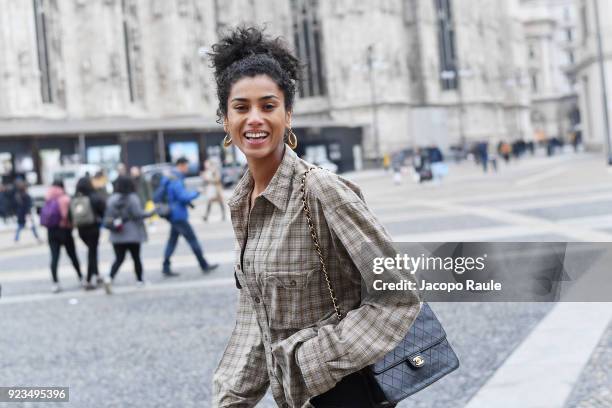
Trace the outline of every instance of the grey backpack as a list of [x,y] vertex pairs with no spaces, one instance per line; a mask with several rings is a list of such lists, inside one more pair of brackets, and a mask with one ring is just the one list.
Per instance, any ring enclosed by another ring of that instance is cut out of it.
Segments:
[[72,199],[70,205],[70,209],[73,225],[77,227],[81,227],[94,225],[96,222],[96,217],[94,213],[90,198],[84,195],[78,195]]

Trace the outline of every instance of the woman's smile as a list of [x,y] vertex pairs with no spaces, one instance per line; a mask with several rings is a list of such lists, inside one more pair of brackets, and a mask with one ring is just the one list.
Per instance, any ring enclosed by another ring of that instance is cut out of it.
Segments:
[[261,131],[248,131],[244,133],[244,137],[249,145],[254,145],[252,146],[264,144],[263,143],[269,138],[269,132]]

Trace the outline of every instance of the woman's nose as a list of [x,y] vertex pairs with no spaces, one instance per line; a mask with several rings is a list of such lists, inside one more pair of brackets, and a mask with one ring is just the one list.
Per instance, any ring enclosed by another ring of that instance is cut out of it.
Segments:
[[263,123],[262,117],[262,113],[259,109],[255,108],[250,110],[248,117],[248,124],[251,125],[255,125]]

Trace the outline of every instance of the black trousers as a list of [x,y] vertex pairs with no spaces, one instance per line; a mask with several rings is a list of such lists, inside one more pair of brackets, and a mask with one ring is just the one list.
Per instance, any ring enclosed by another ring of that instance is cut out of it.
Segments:
[[375,401],[377,397],[372,395],[366,379],[360,372],[356,372],[345,377],[330,390],[322,394],[312,398],[310,401],[313,406],[317,408],[377,408]]
[[52,278],[54,283],[58,283],[57,273],[57,269],[59,261],[61,247],[64,246],[69,257],[78,275],[79,279],[82,279],[79,262],[76,251],[75,244],[72,234],[72,230],[58,227],[53,227],[48,229],[48,242],[51,254],[51,268]]
[[87,282],[89,283],[94,275],[99,276],[98,265],[98,249],[100,233],[100,228],[95,225],[94,226],[80,227],[78,231],[79,236],[88,249],[88,257]]
[[112,280],[116,275],[125,258],[127,252],[129,251],[131,256],[134,263],[134,267],[136,275],[138,281],[142,281],[143,270],[140,255],[141,243],[120,243],[118,244],[113,244],[113,248],[115,253],[115,260],[111,268],[110,276]]

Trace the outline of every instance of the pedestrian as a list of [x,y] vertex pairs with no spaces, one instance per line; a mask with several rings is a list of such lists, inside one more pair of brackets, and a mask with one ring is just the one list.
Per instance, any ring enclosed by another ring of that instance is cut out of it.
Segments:
[[141,169],[137,166],[132,166],[130,169],[130,174],[134,183],[136,189],[136,193],[138,196],[143,207],[151,209],[152,207],[152,193],[150,184],[141,173]]
[[7,191],[7,186],[0,183],[0,217],[2,218],[5,225],[8,223],[8,219],[10,210],[10,206],[9,197]]
[[77,228],[79,237],[86,246],[88,250],[88,265],[85,289],[90,290],[95,289],[97,284],[101,283],[102,280],[98,268],[98,250],[99,244],[101,223],[105,213],[106,203],[103,197],[95,190],[89,177],[82,177],[77,181],[75,197],[71,200],[71,213],[74,226]]
[[189,215],[188,211],[188,207],[193,207],[192,201],[199,197],[199,192],[186,190],[184,183],[184,179],[189,170],[189,162],[185,157],[181,157],[176,162],[171,175],[163,178],[154,196],[154,201],[158,203],[164,201],[168,204],[169,213],[166,217],[171,225],[169,237],[165,248],[163,266],[162,272],[165,277],[172,277],[180,275],[171,270],[171,264],[170,259],[176,248],[179,236],[183,236],[186,240],[197,259],[202,272],[207,273],[217,268],[219,264],[209,264],[203,254],[202,248],[188,220]]
[[94,190],[106,201],[109,195],[107,189],[108,179],[104,170],[100,170],[96,172],[91,180]]
[[489,154],[488,147],[488,142],[484,141],[478,143],[477,142],[475,151],[476,151],[478,159],[483,168],[484,173],[487,173],[488,169]]
[[106,212],[104,216],[104,224],[110,231],[110,241],[113,246],[115,258],[108,275],[104,277],[104,286],[107,294],[112,294],[112,283],[128,252],[132,257],[138,287],[144,286],[143,269],[141,258],[141,244],[147,240],[146,228],[144,224],[144,219],[153,214],[144,212],[139,198],[135,191],[135,187],[132,177],[125,175],[120,175],[114,182],[114,192],[108,200]]
[[493,142],[485,142],[485,145],[487,160],[492,166],[494,172],[497,173],[497,152],[495,148],[495,143]]
[[509,143],[504,141],[500,141],[498,147],[499,145],[498,149],[500,154],[503,158],[506,163],[509,163],[511,154],[512,154],[512,147]]
[[47,228],[48,243],[50,248],[51,256],[52,291],[54,294],[62,290],[59,284],[57,273],[61,247],[64,247],[69,257],[76,272],[81,286],[83,285],[83,280],[72,234],[72,224],[69,217],[70,201],[70,197],[65,193],[63,181],[56,179],[48,190],[45,197],[45,203],[41,211],[41,224]]
[[429,160],[430,159],[429,152],[428,148],[417,148],[414,153],[412,159],[414,171],[414,177],[416,182],[422,183],[425,181],[431,180],[433,176],[431,169],[431,164]]
[[444,157],[441,151],[437,146],[433,145],[427,149],[429,157],[429,161],[432,174],[433,181],[436,183],[440,183],[443,178],[448,174],[448,166],[444,162]]
[[32,210],[32,199],[27,190],[27,184],[23,181],[20,180],[15,183],[15,187],[16,191],[14,197],[14,209],[17,219],[17,228],[14,239],[15,243],[19,242],[20,233],[26,226],[28,219],[30,220],[31,228],[33,234],[38,243],[42,243],[42,241],[39,237],[36,227],[36,223],[31,214]]
[[16,216],[15,211],[15,198],[16,190],[14,182],[13,184],[6,185],[6,189],[4,193],[5,198],[6,202],[6,217],[11,221],[14,216]]
[[392,175],[393,181],[395,185],[400,185],[402,181],[402,176],[401,171],[404,164],[404,155],[400,152],[394,154],[390,159],[390,167],[392,170]]
[[[291,127],[293,104],[301,65],[280,39],[271,39],[255,28],[240,27],[212,46],[220,118],[226,133],[224,146],[235,145],[247,158],[248,170],[238,183],[228,204],[238,245],[235,273],[236,285],[240,290],[236,324],[213,378],[213,407],[253,407],[262,398],[270,385],[276,404],[283,407],[373,407],[364,379],[358,372],[394,348],[408,331],[420,308],[416,292],[407,290],[397,294],[374,295],[370,292],[362,297],[362,278],[369,283],[373,278],[370,251],[363,244],[367,241],[373,253],[391,257],[395,254],[390,237],[365,204],[359,188],[353,183],[325,170],[315,168],[306,174],[314,166],[299,158],[293,150],[297,145],[297,138]],[[329,287],[336,289],[335,297],[345,317],[339,322],[335,314]],[[320,246],[313,243],[303,203],[308,205],[313,231],[317,232]],[[321,264],[323,260],[328,265],[324,276]]]
[[122,163],[118,163],[116,166],[117,177],[127,175],[127,167],[126,165]]
[[205,160],[204,164],[205,168],[202,174],[202,177],[205,184],[207,201],[207,207],[203,220],[207,222],[210,212],[213,203],[218,203],[221,211],[223,221],[225,221],[225,205],[221,177],[221,173],[217,162],[210,160]]
[[389,153],[385,153],[383,156],[383,169],[387,172],[389,171],[391,164],[391,156]]

